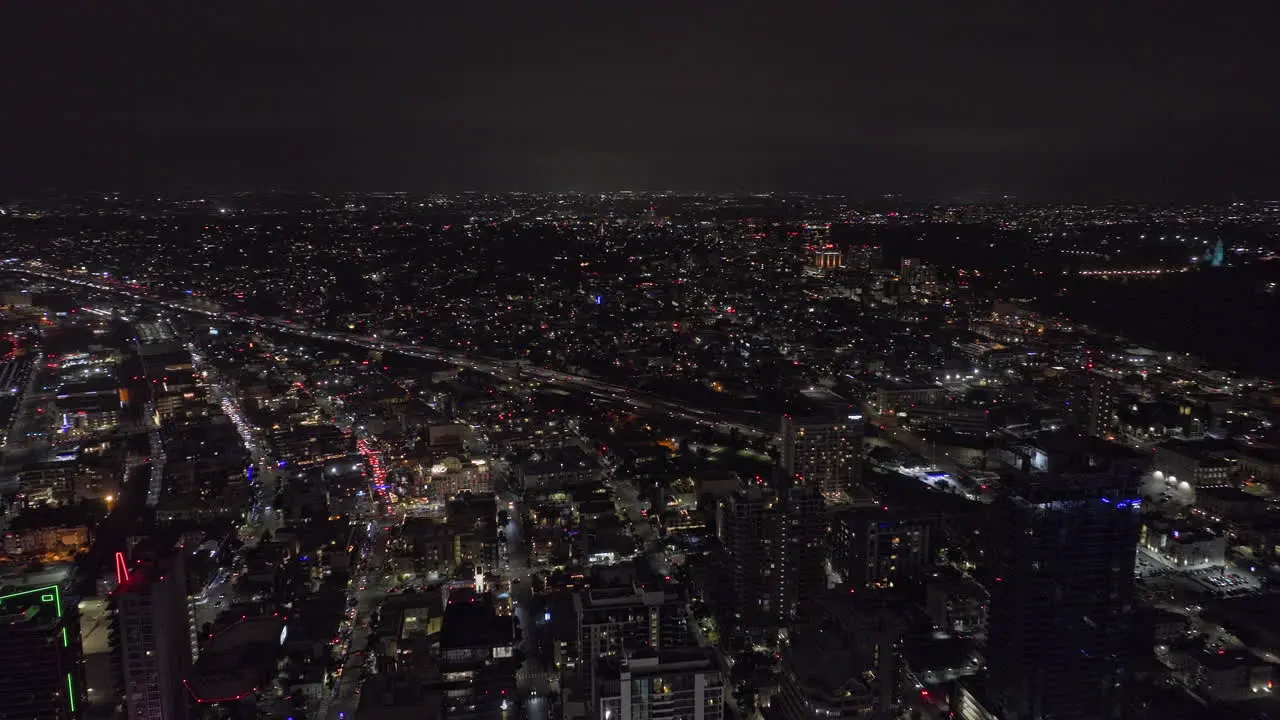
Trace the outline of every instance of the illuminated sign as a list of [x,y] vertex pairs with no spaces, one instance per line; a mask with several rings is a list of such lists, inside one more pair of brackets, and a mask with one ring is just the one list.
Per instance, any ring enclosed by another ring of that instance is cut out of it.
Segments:
[[[34,605],[42,605],[50,607],[58,620],[63,618],[61,591],[57,584],[20,591],[0,596],[0,614],[17,614],[28,610]],[[68,672],[66,676],[67,692],[67,700],[70,712],[74,714],[77,710],[76,691],[72,675]],[[69,646],[69,640],[65,626],[61,630],[63,647]]]

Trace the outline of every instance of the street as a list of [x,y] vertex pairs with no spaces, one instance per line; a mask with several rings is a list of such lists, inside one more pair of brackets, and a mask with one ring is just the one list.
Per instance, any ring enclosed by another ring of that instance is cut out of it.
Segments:
[[344,619],[342,628],[350,630],[350,634],[338,651],[347,658],[339,678],[322,702],[316,714],[321,720],[344,720],[354,715],[360,700],[360,690],[370,668],[371,656],[367,647],[370,629],[367,620],[386,596],[391,580],[387,580],[380,570],[387,558],[388,532],[381,523],[368,523],[373,528],[358,562],[351,570],[351,578],[347,599],[356,601],[355,612]]

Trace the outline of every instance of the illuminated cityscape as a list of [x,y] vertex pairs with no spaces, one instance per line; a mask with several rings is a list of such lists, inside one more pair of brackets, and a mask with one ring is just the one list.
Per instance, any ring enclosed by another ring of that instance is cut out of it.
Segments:
[[1280,707],[1280,98],[1273,86],[1280,4],[952,3],[487,3],[8,4],[0,57],[0,637],[0,720],[1276,720]]
[[[3,273],[3,330],[9,342],[5,461],[6,646],[44,654],[11,677],[49,717],[372,719],[399,710],[465,717],[639,716],[688,717],[861,717],[1207,717],[1200,712],[1269,706],[1274,684],[1267,614],[1275,569],[1276,388],[1264,356],[1232,369],[1213,366],[1222,349],[1159,330],[1125,332],[1128,310],[1082,322],[1095,297],[1166,297],[1168,282],[1240,284],[1271,271],[1272,244],[1231,245],[1230,216],[1274,225],[1280,205],[1166,208],[1185,228],[1131,257],[1108,255],[1112,237],[1154,235],[1160,222],[1126,208],[982,207],[980,224],[944,224],[957,208],[868,209],[816,200],[798,219],[703,221],[708,206],[735,207],[736,197],[616,196],[437,197],[392,196],[383,222],[420,227],[431,250],[416,255],[364,221],[357,196],[338,198],[323,222],[365,258],[358,267],[304,255],[315,216],[273,216],[272,239],[253,237],[272,196],[154,206],[155,231],[205,207],[224,241],[215,257],[175,235],[162,244],[115,241],[110,257],[86,233],[53,253],[35,218],[91,208],[94,199],[42,210],[12,205]],[[248,274],[235,257],[267,245],[282,257]],[[506,236],[559,243],[516,263]],[[1021,229],[984,253],[978,228],[992,222]],[[1064,245],[1044,242],[1067,216],[1077,237]],[[837,258],[814,265],[813,227]],[[325,286],[315,278],[339,271],[362,278]],[[1274,302],[1259,281],[1249,302]],[[528,220],[492,225],[514,209]],[[464,266],[444,264],[468,246]]]

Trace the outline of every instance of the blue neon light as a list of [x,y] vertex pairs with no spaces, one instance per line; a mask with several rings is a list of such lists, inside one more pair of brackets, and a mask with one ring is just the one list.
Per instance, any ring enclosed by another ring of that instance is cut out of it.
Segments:
[[[1122,504],[1135,505],[1141,505],[1142,499],[1140,498],[1123,498],[1117,502],[1117,507]],[[1098,500],[1104,503],[1112,503],[1111,499],[1103,497]]]

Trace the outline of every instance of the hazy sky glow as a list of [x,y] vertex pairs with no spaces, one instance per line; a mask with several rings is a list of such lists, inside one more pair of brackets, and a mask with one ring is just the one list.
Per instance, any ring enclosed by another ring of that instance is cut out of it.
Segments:
[[333,2],[146,3],[30,3],[0,11],[0,155],[6,192],[45,187],[166,189],[171,187],[341,189],[808,189],[941,195],[988,191],[1044,197],[1212,197],[1280,191],[1274,37],[1280,14],[1274,3],[1069,3],[759,2],[426,2],[350,3],[351,12],[332,12]]

